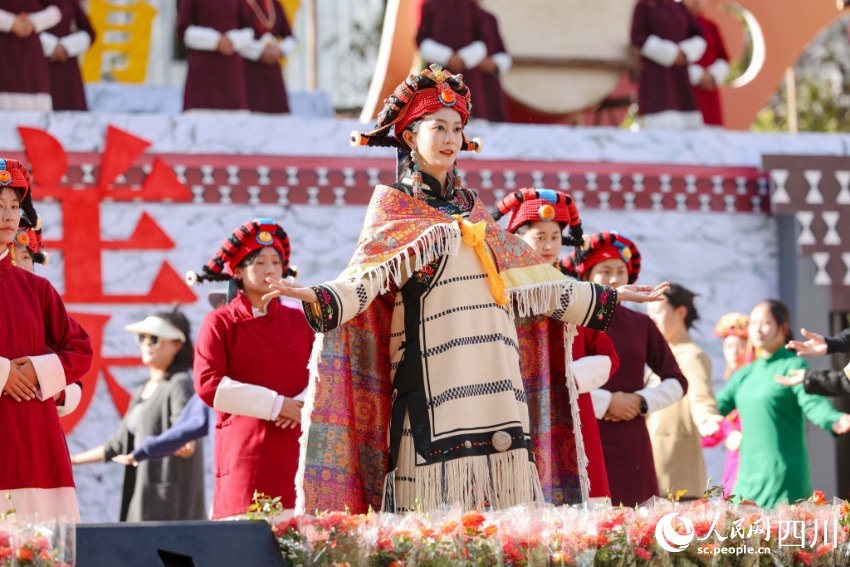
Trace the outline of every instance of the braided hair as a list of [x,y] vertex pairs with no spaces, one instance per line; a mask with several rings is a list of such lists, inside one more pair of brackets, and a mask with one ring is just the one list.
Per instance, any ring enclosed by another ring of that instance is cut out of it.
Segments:
[[[210,260],[203,267],[201,273],[191,271],[186,274],[187,283],[192,285],[209,281],[218,282],[231,282],[240,288],[242,282],[234,280],[233,275],[226,268],[244,267],[253,263],[257,258],[262,247],[271,245],[275,240],[279,241],[282,252],[276,245],[272,247],[279,255],[283,264],[283,277],[297,276],[297,269],[289,264],[289,257],[290,247],[288,235],[282,227],[269,219],[256,219],[237,228],[232,234],[228,236],[224,243]],[[245,246],[251,243],[253,238],[262,245],[249,253],[243,256]],[[268,232],[269,242],[260,242],[259,238],[264,232]],[[238,258],[238,264],[232,265]]]
[[[427,72],[409,75],[401,85],[385,100],[385,104],[377,119],[375,129],[368,133],[352,132],[350,136],[350,143],[354,146],[392,147],[397,149],[398,158],[396,174],[400,181],[412,168],[412,161],[410,157],[411,148],[404,140],[400,131],[395,131],[390,136],[390,130],[404,117],[415,94],[421,90],[438,87],[438,82],[433,74]],[[462,75],[456,75],[440,70],[443,82],[456,95],[462,97],[467,101],[467,109],[471,114],[470,90],[463,81]],[[482,145],[480,139],[469,140],[464,133],[461,150],[480,152]],[[422,118],[410,122],[403,131],[417,132]],[[436,66],[431,67],[432,72]]]

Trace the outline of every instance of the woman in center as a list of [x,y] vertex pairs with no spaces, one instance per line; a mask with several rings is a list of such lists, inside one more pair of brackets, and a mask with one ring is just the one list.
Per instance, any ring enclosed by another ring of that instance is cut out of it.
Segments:
[[304,301],[307,318],[315,330],[324,334],[324,346],[315,346],[310,385],[303,413],[297,511],[344,510],[362,514],[369,506],[386,511],[432,510],[445,503],[465,509],[496,509],[543,500],[533,455],[526,393],[523,388],[514,315],[544,314],[566,322],[602,329],[608,326],[616,300],[656,301],[664,290],[624,286],[617,291],[598,285],[571,281],[531,251],[519,238],[499,228],[473,191],[464,187],[455,167],[460,150],[480,150],[480,141],[469,141],[463,133],[470,111],[470,95],[461,78],[433,65],[418,75],[412,75],[391,94],[372,133],[352,133],[352,144],[398,148],[397,183],[375,187],[358,244],[348,268],[336,280],[311,287],[270,279],[271,295],[286,295]]

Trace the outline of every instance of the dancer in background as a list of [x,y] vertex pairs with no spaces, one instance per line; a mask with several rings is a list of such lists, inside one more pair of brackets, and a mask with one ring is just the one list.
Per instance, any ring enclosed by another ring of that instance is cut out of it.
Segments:
[[690,81],[689,65],[697,63],[705,53],[706,45],[702,30],[696,20],[681,3],[675,0],[638,0],[634,11],[631,32],[631,44],[640,50],[638,74],[638,113],[646,129],[684,129],[701,127],[703,122]]
[[0,111],[33,111],[48,112],[52,110],[51,90],[49,69],[39,37],[40,33],[55,26],[60,23],[62,15],[54,0],[0,0]]
[[184,95],[184,110],[248,110],[248,97],[245,74],[245,62],[238,52],[250,43],[254,35],[246,16],[242,0],[180,0],[176,31],[188,49],[187,58],[188,67]]
[[[663,301],[648,306],[647,314],[657,326],[668,343],[679,367],[688,381],[688,391],[686,397],[674,404],[647,416],[647,426],[652,444],[653,456],[660,494],[677,493],[685,489],[684,499],[696,499],[702,497],[707,487],[706,467],[700,443],[700,438],[716,434],[723,418],[718,412],[712,384],[712,367],[710,358],[691,338],[690,331],[699,317],[695,304],[695,294],[683,286],[672,283]],[[657,385],[660,377],[651,373],[646,385]]]
[[299,461],[299,440],[302,402],[298,398],[308,384],[307,366],[314,337],[301,309],[282,302],[262,298],[268,291],[267,278],[278,279],[294,275],[290,267],[290,246],[287,232],[271,219],[256,219],[236,229],[199,274],[189,273],[190,283],[207,281],[228,282],[230,302],[205,316],[197,342],[194,371],[195,389],[202,400],[216,410],[215,459],[216,480],[212,508],[212,519],[230,518],[248,512],[255,491],[279,498],[286,510],[295,507],[295,477]]
[[[605,385],[591,392],[595,413],[598,420],[613,503],[633,507],[659,494],[650,438],[645,419],[647,415],[676,403],[687,393],[688,384],[662,334],[648,316],[619,305],[615,309],[614,320],[607,332],[620,359],[620,366]],[[575,249],[562,263],[570,274],[597,284],[620,286],[633,283],[637,280],[641,266],[640,255],[636,245],[626,235],[605,231],[591,236],[588,249]],[[662,379],[656,387],[646,387],[644,377],[646,365]]]
[[15,241],[20,225],[31,229],[38,225],[38,217],[33,205],[29,173],[19,161],[0,158],[0,309],[9,327],[20,332],[0,332],[0,432],[0,494],[9,494],[10,500],[0,498],[0,515],[10,507],[23,517],[36,516],[43,521],[63,519],[73,521],[80,519],[68,450],[53,397],[84,375],[91,365],[92,351],[88,335],[67,313],[58,293],[46,279],[14,266]]
[[694,94],[705,125],[714,126],[723,126],[723,116],[719,88],[726,83],[730,70],[729,59],[722,37],[716,24],[704,15],[705,5],[708,0],[683,0],[683,3],[694,17],[702,30],[706,45],[705,52],[699,60],[688,65],[689,78],[694,90]]
[[[14,255],[16,266],[35,274],[34,264],[46,266],[48,262],[49,256],[42,243],[40,223],[38,229],[29,228],[19,229],[14,241],[15,247]],[[54,396],[59,416],[63,417],[74,412],[79,405],[82,395],[82,382],[78,380]]]
[[[714,335],[723,340],[723,354],[725,363],[724,380],[728,380],[735,371],[753,361],[753,354],[748,342],[748,333],[749,317],[744,314],[732,312],[725,315],[715,325]],[[714,447],[721,443],[725,443],[726,451],[722,482],[724,497],[728,498],[731,494],[737,479],[739,464],[739,452],[742,436],[742,424],[737,410],[732,410],[720,424],[720,428],[715,434],[704,437],[701,441],[701,447]]]
[[785,305],[773,299],[759,304],[751,311],[749,323],[749,338],[759,355],[755,361],[739,369],[717,396],[718,408],[725,415],[737,408],[745,428],[740,448],[740,469],[733,493],[766,508],[772,508],[784,500],[795,502],[811,495],[812,490],[806,438],[806,418],[818,426],[839,435],[850,431],[850,414],[838,412],[826,398],[805,393],[801,385],[785,387],[776,382],[775,376],[788,374],[790,370],[806,368],[806,362],[783,346],[793,339],[790,329],[790,313]]
[[286,295],[305,302],[305,313],[315,331],[325,333],[323,350],[316,349],[316,370],[304,410],[311,420],[303,448],[298,510],[331,509],[365,512],[369,506],[386,511],[433,510],[446,503],[465,509],[501,509],[543,499],[534,459],[514,316],[547,315],[566,322],[605,329],[617,300],[654,301],[665,288],[613,288],[566,279],[555,267],[531,253],[521,240],[499,228],[475,194],[465,187],[454,166],[461,151],[481,148],[463,134],[470,112],[470,89],[456,76],[435,65],[417,75],[410,75],[390,96],[372,133],[351,133],[352,144],[397,147],[398,166],[395,184],[377,186],[367,211],[361,238],[349,267],[335,280],[311,287],[271,279],[272,296]]
[[79,0],[54,0],[61,11],[62,19],[57,25],[39,35],[44,53],[49,62],[50,90],[54,111],[86,111],[88,108],[85,95],[79,59],[90,47],[95,40],[95,33]]
[[252,40],[237,50],[245,59],[245,72],[249,111],[265,113],[289,113],[288,99],[280,62],[293,51],[297,44],[280,3],[275,0],[242,0],[245,19],[250,23],[254,33]]
[[[476,0],[426,0],[422,4],[420,25],[416,39],[423,62],[426,66],[436,64],[455,74],[462,74],[464,83],[469,89],[472,97],[471,102],[476,117],[492,121],[493,117],[487,104],[490,96],[481,65],[488,57],[488,48],[484,31],[484,17],[481,9]],[[489,62],[484,66],[494,70]]]
[[511,69],[512,59],[506,49],[500,33],[498,20],[495,15],[480,7],[482,36],[487,49],[487,55],[480,64],[483,92],[486,97],[480,114],[476,106],[476,115],[494,122],[506,122],[508,117],[506,96],[501,85],[501,77]]
[[[193,394],[192,379],[189,373],[192,367],[193,353],[189,321],[182,313],[176,310],[157,313],[124,328],[135,334],[143,362],[149,369],[149,379],[134,392],[127,410],[117,429],[105,444],[72,456],[72,462],[77,465],[114,460],[116,457],[130,453],[140,447],[148,437],[160,435],[176,423]],[[120,520],[128,522],[189,520],[205,519],[206,507],[204,494],[203,451],[197,450],[181,456],[170,456],[158,461],[141,461],[137,467],[125,467]]]
[[[572,346],[571,371],[576,387],[571,388],[567,377],[564,352],[565,334],[570,332],[568,327],[551,319],[529,318],[517,327],[521,346],[525,336],[536,333],[548,336],[549,351],[543,353],[527,348],[521,348],[521,363],[525,388],[528,393],[534,451],[544,495],[547,501],[557,505],[578,503],[588,499],[606,500],[611,498],[598,426],[589,392],[604,385],[619,366],[619,359],[610,340],[605,333],[585,327],[577,327]],[[517,235],[545,261],[558,266],[562,244],[580,247],[583,243],[580,217],[572,197],[561,192],[543,189],[523,189],[506,196],[492,213],[496,221],[508,212],[512,213],[507,226],[508,231]],[[551,366],[551,380],[547,383],[541,382],[537,366],[547,363]],[[585,469],[585,456],[589,490],[580,482]],[[579,422],[578,426],[573,422],[577,415]]]

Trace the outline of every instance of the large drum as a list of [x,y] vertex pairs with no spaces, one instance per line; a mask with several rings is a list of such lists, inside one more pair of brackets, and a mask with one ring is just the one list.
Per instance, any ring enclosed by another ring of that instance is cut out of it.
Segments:
[[606,98],[616,87],[623,71],[628,65],[630,55],[630,29],[635,0],[480,0],[480,4],[498,17],[500,31],[507,50],[514,60],[513,67],[501,80],[505,92],[516,101],[538,112],[554,114],[564,114],[592,107]]

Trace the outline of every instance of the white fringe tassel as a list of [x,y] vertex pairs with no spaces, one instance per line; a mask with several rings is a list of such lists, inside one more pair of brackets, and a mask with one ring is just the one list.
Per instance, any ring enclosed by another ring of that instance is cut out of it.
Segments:
[[587,470],[588,466],[588,460],[585,449],[581,427],[578,402],[578,392],[576,382],[572,372],[572,346],[574,338],[577,334],[577,329],[575,325],[568,323],[564,337],[565,361],[567,372],[566,378],[569,395],[572,420],[574,425],[574,435],[582,498],[582,502],[587,502],[589,498],[590,483]]
[[416,499],[423,512],[431,511],[445,504],[459,506],[465,511],[485,509],[488,502],[490,509],[502,509],[544,501],[536,465],[529,461],[527,449],[518,449],[486,456],[463,457],[437,464],[415,467]]
[[508,290],[512,299],[511,306],[516,316],[523,318],[538,315],[546,315],[552,312],[556,307],[556,302],[563,294],[567,305],[560,305],[564,308],[572,302],[574,282],[567,280],[557,280],[549,282],[527,285]]
[[406,270],[419,271],[442,256],[447,255],[457,255],[462,239],[461,232],[457,222],[449,224],[440,224],[430,227],[404,250],[385,262],[372,268],[355,272],[350,278],[355,281],[360,281],[364,278],[368,278],[372,292],[377,282],[379,295],[388,292],[392,284],[399,287],[405,282],[405,276],[409,275]]
[[306,496],[304,488],[304,478],[306,471],[308,440],[311,418],[314,406],[319,377],[319,365],[324,344],[324,333],[316,333],[308,365],[309,379],[304,405],[301,411],[301,435],[299,439],[300,449],[298,470],[295,478],[296,494],[295,514],[306,514]]

